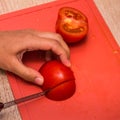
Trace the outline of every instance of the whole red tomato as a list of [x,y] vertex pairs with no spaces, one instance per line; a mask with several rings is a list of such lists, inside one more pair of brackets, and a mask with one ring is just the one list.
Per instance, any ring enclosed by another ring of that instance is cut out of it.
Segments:
[[50,60],[52,61],[47,62],[40,68],[39,72],[43,75],[44,79],[44,82],[42,86],[43,91],[49,89],[51,89],[46,95],[47,98],[58,101],[64,100],[69,98],[74,94],[76,86],[75,88],[75,79],[74,75],[72,71],[69,67],[67,67],[64,65],[59,61],[55,60]]
[[56,23],[56,32],[60,34],[61,34],[61,35],[67,43],[73,43],[77,42],[81,40],[87,35],[88,31],[88,22],[87,18],[83,13],[78,10],[74,8],[68,7],[61,7],[63,8],[59,9],[58,16]]

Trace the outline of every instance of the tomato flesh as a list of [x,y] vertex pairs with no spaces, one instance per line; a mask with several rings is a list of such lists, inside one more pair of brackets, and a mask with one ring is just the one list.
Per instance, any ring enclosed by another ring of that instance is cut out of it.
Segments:
[[77,42],[81,40],[87,35],[88,29],[88,22],[87,18],[83,13],[78,10],[74,8],[68,7],[64,7],[60,9],[58,13],[58,17],[56,23],[56,32],[60,34],[61,34],[61,35],[67,43],[72,43]]
[[72,71],[69,67],[67,67],[64,65],[59,61],[55,60],[50,60],[52,61],[47,62],[40,68],[39,72],[43,75],[44,79],[44,82],[42,86],[43,91],[48,89],[52,89],[46,94],[46,97],[52,100],[60,101],[63,100],[70,98],[74,93],[75,91],[75,79],[74,75]]

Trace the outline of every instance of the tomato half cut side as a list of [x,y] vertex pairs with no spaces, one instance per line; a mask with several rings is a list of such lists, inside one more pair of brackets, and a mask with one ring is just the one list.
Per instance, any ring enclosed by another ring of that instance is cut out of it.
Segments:
[[73,43],[77,42],[81,40],[87,35],[88,31],[88,20],[86,16],[80,11],[77,9],[69,7],[63,7],[59,9],[58,13],[58,17],[56,23],[56,32],[60,34],[61,34],[61,35],[67,43]]

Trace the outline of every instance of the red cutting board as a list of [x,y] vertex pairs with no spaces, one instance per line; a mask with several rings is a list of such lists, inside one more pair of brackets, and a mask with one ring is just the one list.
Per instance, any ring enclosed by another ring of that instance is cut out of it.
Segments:
[[[89,30],[88,35],[85,41],[76,45],[70,47],[71,51],[71,56],[72,68],[74,72],[76,79],[76,86],[77,86],[75,94],[71,98],[64,101],[54,101],[50,100],[45,97],[21,104],[18,106],[21,116],[23,120],[84,120],[120,120],[120,49],[101,16],[94,3],[92,0],[60,0],[58,1],[30,8],[4,15],[0,16],[0,30],[13,30],[26,28],[30,28],[37,29],[43,31],[50,31],[55,32],[55,21],[56,23],[58,9],[64,6],[74,7],[80,10],[88,17],[89,23]],[[41,91],[40,87],[27,83],[13,74],[7,73],[10,84],[14,94],[15,98],[19,98],[34,93]],[[41,64],[39,54],[39,52],[33,52],[29,53],[26,53],[23,60],[24,64],[32,67],[37,70],[40,68]]]

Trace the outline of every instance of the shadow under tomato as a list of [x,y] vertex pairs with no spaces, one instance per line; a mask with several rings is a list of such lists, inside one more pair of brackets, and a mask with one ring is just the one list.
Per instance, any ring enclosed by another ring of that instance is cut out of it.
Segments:
[[73,47],[81,45],[86,43],[87,41],[88,36],[85,36],[83,39],[77,42],[73,43],[68,43],[69,48],[70,47]]

